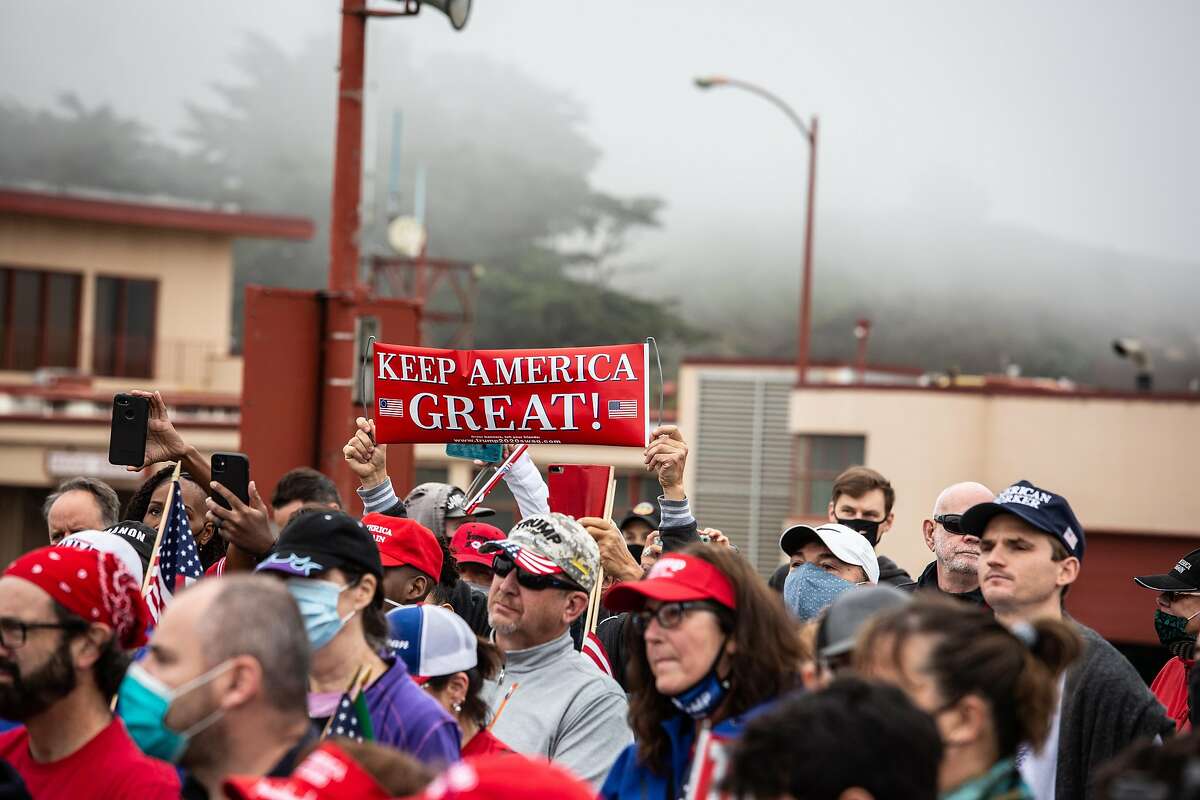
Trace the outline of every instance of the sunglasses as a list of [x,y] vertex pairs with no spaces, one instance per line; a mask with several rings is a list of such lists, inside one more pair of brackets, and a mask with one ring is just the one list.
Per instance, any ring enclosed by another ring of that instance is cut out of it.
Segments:
[[516,571],[517,581],[520,586],[534,591],[541,591],[552,588],[575,592],[584,592],[582,588],[571,582],[562,580],[553,575],[539,575],[531,573],[519,568],[507,554],[500,553],[495,556],[492,569],[495,575],[504,578],[511,572]]
[[948,532],[953,534],[962,535],[965,533],[962,527],[963,514],[945,514],[943,515],[937,515],[933,517],[934,522],[942,526]]

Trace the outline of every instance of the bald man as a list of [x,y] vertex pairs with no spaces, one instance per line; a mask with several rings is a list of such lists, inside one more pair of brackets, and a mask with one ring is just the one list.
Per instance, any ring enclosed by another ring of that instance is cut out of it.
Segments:
[[982,605],[984,601],[978,582],[977,565],[980,553],[980,541],[977,537],[963,533],[960,526],[962,514],[974,505],[993,501],[995,494],[984,485],[973,482],[962,482],[945,488],[939,495],[934,505],[931,516],[923,521],[924,541],[935,557],[916,581],[900,588],[910,591],[937,591],[956,598]]

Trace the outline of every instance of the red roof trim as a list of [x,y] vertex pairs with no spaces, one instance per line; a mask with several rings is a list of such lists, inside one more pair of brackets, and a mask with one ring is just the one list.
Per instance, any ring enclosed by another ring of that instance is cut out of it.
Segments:
[[[43,386],[35,384],[0,384],[0,395],[25,396],[34,396],[50,401],[62,401],[81,400],[107,404],[111,403],[116,392],[99,390],[86,386]],[[236,408],[241,406],[241,395],[231,393],[168,391],[163,394],[168,407],[201,407]]]
[[804,391],[862,391],[907,392],[1030,397],[1060,400],[1095,400],[1158,403],[1173,403],[1200,404],[1200,393],[1176,392],[1126,392],[1097,389],[1060,390],[1025,387],[1011,387],[1000,385],[978,386],[924,386],[893,384],[812,384],[798,389]]
[[[750,358],[700,355],[682,358],[681,364],[692,366],[730,366],[796,368],[795,359]],[[919,377],[927,373],[922,368],[868,363],[866,367],[867,372],[883,373]],[[857,365],[845,362],[823,361],[811,361],[808,367],[823,369],[857,369]]]
[[[111,418],[107,416],[72,416],[60,415],[8,414],[0,416],[0,425],[13,423],[79,426],[97,426],[106,429],[111,426]],[[172,424],[177,428],[203,430],[240,430],[240,421],[226,421],[173,419]]]
[[238,237],[271,238],[307,240],[314,236],[315,226],[312,220],[302,217],[203,210],[174,205],[163,205],[14,190],[0,190],[0,213],[106,223],[221,234]]

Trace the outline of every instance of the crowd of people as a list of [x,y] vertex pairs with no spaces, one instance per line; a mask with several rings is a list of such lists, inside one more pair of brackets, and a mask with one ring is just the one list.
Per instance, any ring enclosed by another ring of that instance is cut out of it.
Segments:
[[[307,798],[585,798],[665,800],[727,797],[807,800],[1200,797],[1200,742],[1192,732],[1195,644],[1200,628],[1200,549],[1186,554],[1163,575],[1129,576],[1158,596],[1152,624],[1171,658],[1150,688],[1118,650],[1067,612],[1065,600],[1085,565],[1086,534],[1066,498],[1022,479],[996,493],[977,482],[955,483],[934,498],[920,533],[934,558],[915,580],[879,550],[885,538],[918,535],[893,528],[896,494],[887,478],[866,466],[849,467],[833,484],[826,520],[780,531],[778,571],[764,578],[722,532],[700,527],[684,488],[690,446],[674,425],[653,430],[644,458],[661,491],[616,520],[554,513],[538,467],[523,454],[505,476],[521,517],[508,531],[488,524],[488,508],[467,509],[462,488],[426,482],[399,496],[370,420],[359,418],[342,452],[359,485],[363,516],[353,515],[330,478],[304,466],[285,474],[267,502],[251,482],[248,503],[211,479],[207,462],[176,432],[161,396],[142,392],[151,403],[144,482],[122,510],[114,489],[87,476],[67,480],[45,500],[48,545],[18,557],[0,578],[0,798]],[[159,607],[147,605],[145,587],[160,565],[161,529],[169,517],[191,537],[180,557],[195,569]]]

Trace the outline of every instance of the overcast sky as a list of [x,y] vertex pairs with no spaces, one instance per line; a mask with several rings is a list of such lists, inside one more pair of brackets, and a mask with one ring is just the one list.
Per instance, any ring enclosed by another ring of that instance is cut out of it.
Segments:
[[[780,113],[756,97],[732,90],[700,92],[690,82],[697,73],[722,73],[760,83],[790,101],[799,112],[821,114],[818,211],[917,209],[948,216],[964,212],[1083,243],[1179,260],[1195,261],[1200,239],[1196,216],[1200,167],[1196,75],[1200,73],[1200,3],[1067,1],[773,0],[477,0],[466,30],[458,34],[432,9],[418,19],[372,22],[371,47],[412,46],[420,53],[479,51],[517,66],[544,84],[564,90],[586,109],[585,131],[605,154],[594,178],[600,187],[619,194],[651,193],[667,200],[666,228],[642,246],[661,251],[677,236],[725,236],[727,230],[768,230],[799,237],[807,156],[803,141]],[[105,101],[170,133],[183,121],[183,100],[205,96],[212,80],[236,77],[227,59],[247,30],[259,31],[293,51],[307,38],[336,33],[338,0],[206,0],[202,2],[9,0],[0,4],[0,95],[46,106],[59,91],[74,90],[89,102]],[[404,80],[404,75],[371,75],[372,80]]]

